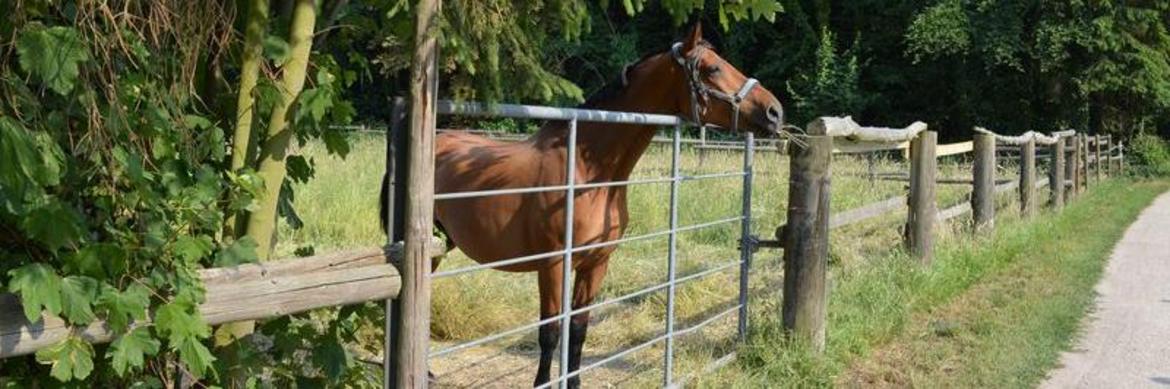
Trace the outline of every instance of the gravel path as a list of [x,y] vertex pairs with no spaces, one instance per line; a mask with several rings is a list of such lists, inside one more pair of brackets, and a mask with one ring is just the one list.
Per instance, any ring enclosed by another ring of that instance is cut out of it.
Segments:
[[1097,287],[1098,298],[1088,326],[1073,350],[1062,355],[1061,364],[1040,387],[1047,388],[1105,388],[1170,387],[1170,192],[1162,195],[1139,216],[1138,220],[1127,229],[1123,238],[1115,247],[1102,279]]

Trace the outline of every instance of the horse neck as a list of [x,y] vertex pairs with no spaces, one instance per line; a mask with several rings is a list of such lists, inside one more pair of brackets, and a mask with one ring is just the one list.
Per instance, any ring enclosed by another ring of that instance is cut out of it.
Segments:
[[[622,180],[627,179],[638,161],[648,148],[658,127],[647,125],[581,122],[578,124],[577,147],[579,159],[578,172],[582,173],[587,182]],[[647,96],[643,94],[634,93],[636,89],[647,89],[631,86],[624,92],[612,99],[594,104],[587,108],[602,110],[676,115],[678,110],[668,96]],[[538,147],[554,148],[563,153],[567,145],[567,124],[558,123],[544,126],[535,136]],[[654,88],[661,94],[666,88]]]

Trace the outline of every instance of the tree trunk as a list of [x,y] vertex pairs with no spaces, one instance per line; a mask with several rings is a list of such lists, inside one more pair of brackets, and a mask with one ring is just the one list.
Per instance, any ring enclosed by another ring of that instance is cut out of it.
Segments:
[[[258,81],[260,65],[262,61],[263,41],[267,29],[269,6],[269,0],[251,0],[248,6],[249,10],[247,24],[245,29],[246,39],[244,45],[238,98],[237,102],[236,121],[232,143],[232,147],[230,171],[237,172],[247,166],[251,166],[251,162],[254,158],[252,154],[252,131],[254,99],[253,93]],[[224,237],[229,239],[238,237],[242,228],[240,215],[229,210],[224,226]]]
[[[282,69],[283,74],[280,85],[281,97],[269,120],[268,137],[260,151],[258,175],[264,182],[264,193],[258,200],[258,207],[248,218],[245,235],[253,238],[258,244],[256,251],[257,257],[262,261],[268,260],[271,252],[276,223],[277,206],[280,190],[286,174],[285,162],[293,134],[293,129],[289,124],[288,116],[304,84],[316,18],[315,0],[296,0],[290,28],[290,58]],[[217,335],[217,342],[229,342],[252,332],[254,322],[237,322],[220,329],[221,333]]]

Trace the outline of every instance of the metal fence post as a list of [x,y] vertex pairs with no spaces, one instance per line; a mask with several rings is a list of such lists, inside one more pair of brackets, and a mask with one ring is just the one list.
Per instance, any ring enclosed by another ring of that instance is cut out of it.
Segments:
[[996,160],[995,156],[996,142],[995,135],[980,133],[974,135],[974,144],[975,158],[973,174],[973,192],[971,197],[975,230],[977,232],[994,227],[995,209],[995,178]]
[[569,374],[570,348],[570,330],[572,303],[572,254],[574,238],[574,221],[575,203],[577,127],[578,123],[577,119],[571,119],[569,123],[566,156],[565,200],[564,253],[562,259],[562,267],[561,324],[559,372],[559,387],[567,389],[569,380],[565,377]]
[[668,291],[666,313],[666,331],[664,359],[663,387],[670,387],[673,382],[673,361],[675,321],[675,304],[677,261],[677,236],[678,220],[677,207],[679,187],[681,179],[680,170],[680,161],[682,125],[675,125],[672,144],[669,216],[668,254]]
[[784,328],[809,347],[816,354],[823,352],[825,343],[825,329],[827,298],[826,283],[830,205],[830,165],[832,150],[832,137],[821,134],[805,136],[799,143],[792,142],[790,152],[789,203],[787,209],[787,225],[784,231],[784,283],[782,313],[782,320]]
[[737,327],[737,335],[740,340],[745,339],[748,322],[748,290],[749,272],[754,248],[752,242],[752,211],[751,207],[753,178],[754,134],[748,131],[745,141],[745,151],[743,163],[743,169],[744,173],[742,195],[742,209],[741,214],[743,218],[741,226],[740,251],[739,293],[738,297],[739,307]]
[[933,254],[933,228],[937,212],[936,190],[937,158],[936,154],[937,133],[933,131],[924,131],[913,140],[910,147],[911,164],[910,175],[910,191],[908,197],[908,215],[904,235],[904,243],[911,253],[918,257],[921,263],[925,265],[931,262]]

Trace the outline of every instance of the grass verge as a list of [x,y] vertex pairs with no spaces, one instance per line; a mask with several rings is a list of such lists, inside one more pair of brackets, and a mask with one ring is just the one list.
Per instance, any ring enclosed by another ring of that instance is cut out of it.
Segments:
[[975,239],[951,239],[940,246],[935,264],[925,269],[918,268],[904,256],[894,254],[865,266],[841,270],[832,278],[826,353],[815,358],[786,342],[777,322],[779,309],[762,312],[748,344],[741,349],[738,363],[702,380],[702,386],[767,387],[891,386],[904,387],[1034,387],[1056,363],[1060,352],[1068,348],[1093,300],[1093,290],[1113,245],[1142,209],[1169,187],[1170,183],[1113,180],[1092,189],[1060,213],[1046,213],[1028,222],[1002,223],[994,233]]

